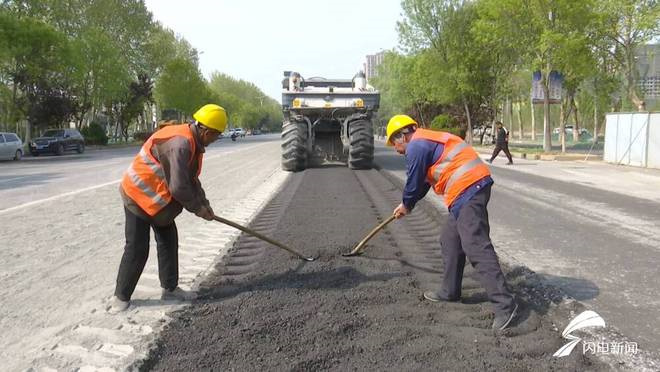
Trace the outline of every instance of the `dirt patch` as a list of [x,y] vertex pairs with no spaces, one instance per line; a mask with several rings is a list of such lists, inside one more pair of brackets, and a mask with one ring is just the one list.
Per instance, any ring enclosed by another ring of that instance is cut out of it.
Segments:
[[291,183],[254,222],[278,240],[306,254],[321,254],[316,262],[304,263],[273,247],[244,236],[203,285],[204,299],[175,314],[175,318],[162,334],[157,347],[141,368],[147,370],[396,370],[499,370],[503,371],[602,370],[607,367],[576,352],[562,360],[551,356],[563,343],[549,315],[552,303],[558,299],[545,293],[539,293],[525,280],[527,273],[520,270],[508,271],[507,276],[523,307],[523,315],[506,335],[491,331],[492,310],[483,291],[467,268],[462,303],[431,303],[422,299],[423,290],[437,286],[442,275],[441,260],[437,245],[437,231],[443,222],[421,208],[405,219],[392,224],[370,241],[367,253],[360,257],[341,257],[393,209],[398,190],[376,171],[354,172],[344,168],[310,169],[291,178]]

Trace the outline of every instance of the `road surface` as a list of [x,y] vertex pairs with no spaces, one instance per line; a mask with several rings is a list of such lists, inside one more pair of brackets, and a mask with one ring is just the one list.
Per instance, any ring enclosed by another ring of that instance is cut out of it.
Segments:
[[[660,324],[658,320],[660,277],[657,273],[660,266],[660,191],[657,187],[660,172],[626,167],[618,167],[597,163],[527,161],[516,159],[514,166],[506,166],[501,157],[491,167],[495,181],[489,206],[492,238],[500,255],[506,255],[509,261],[529,267],[574,298],[586,304],[604,318],[608,325],[616,327],[644,350],[660,355]],[[383,145],[377,148],[377,159],[383,170],[401,179],[405,180],[405,160]],[[440,211],[444,209],[440,198],[430,194],[426,199],[432,201]]]
[[[183,305],[176,303],[164,303],[159,300],[160,293],[154,249],[139,283],[129,311],[119,316],[108,315],[105,310],[112,295],[118,266],[123,249],[123,210],[118,190],[120,176],[139,148],[89,151],[82,155],[28,158],[24,162],[0,162],[0,246],[0,276],[3,284],[0,290],[0,328],[3,334],[0,344],[0,357],[5,371],[50,368],[62,370],[88,370],[103,367],[121,370],[145,356],[152,342],[168,318],[166,314]],[[207,149],[201,181],[216,213],[240,223],[247,223],[289,176],[280,169],[278,135],[248,137],[235,142],[224,140]],[[238,235],[237,231],[214,222],[206,222],[185,211],[177,220],[180,242],[179,254],[181,287],[194,287],[200,277],[213,267],[214,261],[230,247]]]
[[[353,172],[338,164],[291,175],[279,170],[279,139],[276,135],[248,137],[235,142],[225,140],[208,148],[201,180],[216,212],[240,223],[250,224],[303,251],[322,254],[318,266],[299,267],[286,253],[241,236],[234,230],[195,217],[186,212],[178,219],[182,286],[207,290],[207,299],[180,313],[172,313],[184,305],[160,302],[156,265],[150,258],[129,312],[111,317],[105,310],[112,292],[123,241],[123,213],[117,189],[119,178],[138,148],[89,151],[82,155],[28,158],[20,162],[0,162],[0,232],[3,287],[0,291],[1,358],[8,370],[51,368],[69,370],[107,367],[120,370],[147,361],[148,366],[163,370],[165,360],[188,368],[194,360],[231,369],[255,368],[269,363],[287,368],[399,366],[408,369],[433,365],[465,369],[534,369],[549,363],[558,368],[598,369],[596,360],[576,358],[560,363],[548,357],[564,342],[558,334],[574,314],[552,304],[555,296],[537,292],[520,266],[527,266],[600,315],[642,350],[656,355],[660,344],[657,317],[659,280],[655,274],[660,260],[659,196],[652,185],[658,173],[598,164],[519,161],[512,167],[493,165],[495,184],[490,206],[492,237],[514,288],[529,307],[511,339],[486,336],[491,314],[482,292],[473,281],[466,281],[468,299],[464,304],[435,306],[420,300],[421,291],[437,285],[442,261],[433,248],[446,213],[440,198],[431,195],[402,225],[389,227],[373,241],[373,255],[352,260],[337,257],[338,252],[347,250],[398,203],[399,187],[406,174],[403,159],[379,144],[376,158],[381,171]],[[190,346],[211,345],[193,356],[180,344],[167,343],[182,336],[195,321],[202,336]],[[480,346],[464,354],[451,346],[475,342]],[[287,342],[297,354],[275,348],[274,337]],[[455,365],[426,355],[459,357]],[[149,355],[157,338],[166,346]],[[242,348],[217,349],[234,341]],[[382,364],[362,355],[382,355]],[[404,359],[390,359],[400,349]],[[326,345],[342,352],[325,353]],[[160,334],[173,317],[170,331]],[[391,338],[382,337],[371,331],[386,332]],[[491,358],[474,359],[487,352]],[[512,357],[520,364],[505,364]],[[490,359],[494,364],[473,364]],[[263,326],[270,334],[257,332]],[[224,257],[233,248],[236,254]]]

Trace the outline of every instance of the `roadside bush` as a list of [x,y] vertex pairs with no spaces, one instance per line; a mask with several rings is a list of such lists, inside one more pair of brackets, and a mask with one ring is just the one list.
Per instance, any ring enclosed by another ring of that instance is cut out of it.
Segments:
[[85,143],[88,145],[100,145],[104,146],[108,144],[108,137],[105,132],[104,128],[99,124],[95,122],[91,122],[89,126],[81,129],[81,133],[85,139]]
[[450,115],[446,114],[437,115],[432,121],[430,129],[438,131],[442,131],[451,133],[465,139],[466,130],[457,123],[455,121]]

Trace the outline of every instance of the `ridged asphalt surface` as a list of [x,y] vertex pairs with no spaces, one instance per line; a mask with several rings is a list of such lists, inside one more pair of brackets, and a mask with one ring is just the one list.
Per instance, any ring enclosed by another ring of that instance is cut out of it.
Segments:
[[389,215],[400,198],[400,190],[376,170],[352,171],[343,166],[327,166],[294,174],[278,195],[253,222],[253,227],[306,254],[319,255],[317,262],[304,263],[277,248],[243,236],[202,286],[206,290],[203,299],[174,314],[174,319],[161,335],[156,348],[141,368],[145,370],[220,370],[224,371],[289,370],[603,370],[604,366],[577,352],[561,360],[551,355],[564,344],[553,324],[556,318],[564,318],[572,308],[553,305],[559,300],[531,285],[522,269],[507,270],[507,276],[523,307],[521,317],[510,331],[503,334],[493,332],[491,307],[468,267],[464,284],[464,300],[460,303],[430,303],[422,298],[423,290],[437,288],[442,271],[437,239],[443,217],[432,208],[421,206],[411,215],[393,223],[371,241],[364,257],[342,258],[341,253],[349,250],[374,226]]

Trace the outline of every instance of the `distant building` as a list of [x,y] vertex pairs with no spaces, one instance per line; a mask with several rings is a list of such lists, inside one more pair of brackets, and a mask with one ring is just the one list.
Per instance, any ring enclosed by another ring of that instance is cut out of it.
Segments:
[[639,47],[636,53],[637,65],[639,76],[638,86],[644,95],[644,99],[648,101],[658,101],[660,98],[660,44],[649,44]]
[[365,72],[367,80],[370,80],[372,77],[377,76],[377,67],[383,62],[385,53],[386,52],[382,51],[372,55],[367,55],[366,57]]

